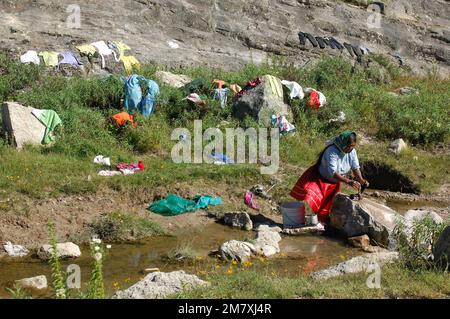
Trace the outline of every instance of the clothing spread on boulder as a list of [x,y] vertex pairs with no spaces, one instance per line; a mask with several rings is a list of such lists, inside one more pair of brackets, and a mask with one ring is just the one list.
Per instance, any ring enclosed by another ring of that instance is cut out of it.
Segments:
[[238,93],[235,97],[236,98],[238,98],[245,94],[246,94],[247,91],[251,90],[251,89],[256,87],[262,83],[260,78],[256,78],[256,79],[249,81],[245,87],[239,92]]
[[94,56],[97,52],[96,47],[93,47],[95,46],[89,44],[85,44],[85,45],[78,46],[76,47],[80,53],[81,55],[90,56]]
[[120,61],[117,56],[115,52],[109,48],[105,41],[98,41],[90,44],[95,47],[100,55],[102,60],[102,68],[105,68],[106,65],[105,60],[105,56],[113,55],[117,63],[118,62]]
[[153,202],[147,209],[153,212],[165,216],[174,216],[182,214],[188,212],[194,212],[199,209],[203,209],[211,205],[218,205],[222,204],[222,198],[215,198],[208,196],[195,196],[192,200],[188,200],[173,194],[169,194],[166,198],[159,201]]
[[119,53],[119,60],[122,60],[123,56],[124,58],[125,51],[131,50],[131,48],[127,45],[121,41],[113,41],[112,43],[117,49]]
[[28,51],[20,57],[20,61],[24,64],[31,63],[38,65],[40,65],[40,61],[41,62],[37,52],[33,50],[30,50]]
[[318,46],[318,43],[315,37],[308,33],[304,33],[305,36],[315,48],[316,47]]
[[65,52],[59,53],[62,55],[63,59],[58,63],[58,67],[59,67],[63,64],[68,64],[72,66],[73,68],[77,68],[82,64],[72,52],[67,51]]
[[297,98],[301,100],[303,99],[305,95],[302,88],[298,83],[293,81],[288,81],[284,80],[280,82],[287,87],[290,91],[290,98],[292,99]]
[[227,104],[229,89],[227,88],[219,88],[214,90],[214,94],[213,99],[220,101],[221,107],[221,108],[225,108],[226,104]]
[[316,38],[315,36],[317,43],[318,43],[320,48],[323,49],[327,46],[326,45],[323,38],[318,36]]
[[288,122],[285,116],[284,115],[280,116],[272,115],[271,122],[272,120],[272,125],[279,128],[280,129],[280,133],[284,135],[284,134],[296,132],[296,129],[294,125]]
[[282,98],[283,96],[283,90],[282,85],[279,80],[275,77],[271,75],[266,75],[266,78],[269,82],[272,92],[274,95]]
[[42,110],[34,109],[31,113],[45,125],[46,129],[42,142],[45,145],[50,143],[54,141],[54,137],[52,135],[53,131],[60,125],[62,125],[62,122],[59,116],[55,111],[51,110]]
[[50,51],[44,51],[39,53],[40,54],[38,55],[42,57],[44,62],[46,66],[56,67],[59,63],[59,54],[58,52]]
[[140,62],[133,56],[123,56],[122,55],[121,60],[124,66],[125,70],[127,74],[131,74],[133,72],[133,68],[139,69],[140,67]]
[[135,127],[137,126],[135,122],[134,124],[134,119],[132,115],[131,115],[126,112],[122,112],[117,114],[116,114],[111,117],[114,122],[119,126],[124,126],[128,123],[132,124],[134,128]]

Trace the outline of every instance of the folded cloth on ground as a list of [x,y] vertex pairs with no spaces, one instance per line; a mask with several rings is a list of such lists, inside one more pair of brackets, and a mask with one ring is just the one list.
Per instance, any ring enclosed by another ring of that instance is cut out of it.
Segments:
[[214,164],[218,165],[223,164],[234,164],[235,162],[233,160],[229,159],[227,155],[219,153],[217,154],[213,153],[209,156],[214,160]]
[[292,99],[297,98],[301,100],[303,99],[305,95],[302,88],[297,82],[293,81],[288,81],[284,80],[280,82],[287,87],[290,91],[290,98]]
[[109,166],[111,166],[111,162],[109,157],[104,157],[103,155],[99,155],[94,158],[94,163]]
[[25,64],[28,63],[32,63],[38,65],[40,64],[40,59],[37,52],[33,50],[30,50],[28,51],[20,57],[20,59],[21,63]]
[[123,170],[129,170],[135,172],[137,172],[144,171],[145,167],[143,162],[142,161],[138,161],[140,162],[132,164],[121,163],[117,165],[116,164],[116,168],[122,171]]
[[246,205],[253,209],[258,210],[259,210],[259,206],[256,203],[254,199],[254,195],[251,191],[247,191],[244,195],[244,201]]
[[51,110],[44,110],[34,109],[31,113],[45,125],[46,129],[43,139],[42,144],[48,144],[53,141],[54,141],[54,138],[52,134],[55,129],[60,125],[62,125],[62,121],[59,116],[55,111]]
[[57,66],[59,62],[59,57],[58,59],[59,54],[58,52],[52,51],[44,51],[39,53],[40,54],[38,55],[42,57],[44,62],[46,66],[49,66],[53,67]]
[[195,212],[196,210],[205,208],[209,205],[220,205],[222,202],[221,198],[215,198],[208,196],[200,196],[198,195],[194,197],[194,200],[188,200],[173,194],[169,194],[166,198],[156,202],[152,203],[147,209],[153,212],[165,216],[174,216],[182,214],[188,212]]
[[286,117],[283,115],[284,116],[280,116],[272,115],[271,121],[274,126],[279,128],[281,134],[284,134],[296,132],[296,129],[294,125],[287,121]]

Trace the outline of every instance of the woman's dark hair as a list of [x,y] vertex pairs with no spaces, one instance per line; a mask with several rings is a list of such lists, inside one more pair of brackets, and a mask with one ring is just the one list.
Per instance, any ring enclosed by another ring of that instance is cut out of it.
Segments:
[[[327,149],[333,145],[334,145],[334,143],[325,147],[319,155],[318,159],[315,165],[315,166],[319,167],[320,164],[322,160],[324,154]],[[348,139],[348,141],[347,146],[357,142],[357,137],[355,133],[352,133]]]

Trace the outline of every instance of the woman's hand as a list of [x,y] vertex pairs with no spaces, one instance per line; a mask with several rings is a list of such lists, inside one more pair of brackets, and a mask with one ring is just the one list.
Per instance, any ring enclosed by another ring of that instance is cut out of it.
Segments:
[[349,180],[349,182],[347,184],[355,189],[359,192],[360,192],[361,188],[361,184],[358,182],[353,180]]

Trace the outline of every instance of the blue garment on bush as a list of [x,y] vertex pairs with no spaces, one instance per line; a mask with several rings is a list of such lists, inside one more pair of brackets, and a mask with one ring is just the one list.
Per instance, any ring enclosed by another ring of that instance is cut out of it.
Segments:
[[124,106],[126,111],[131,115],[135,110],[139,110],[139,107],[142,100],[142,90],[139,81],[146,79],[141,76],[135,74],[126,79],[125,85],[125,93]]
[[[155,110],[156,102],[156,98],[160,92],[159,85],[155,81],[151,80],[147,80],[145,77],[134,74],[128,78],[122,78],[125,83],[125,92],[124,105],[125,109],[129,114],[133,114],[134,111],[140,111],[145,117],[149,117]],[[140,81],[146,82],[148,86],[148,91],[147,95],[143,99],[142,87],[141,89]]]
[[156,99],[157,95],[159,95],[160,91],[159,86],[156,82],[152,80],[148,80],[147,82],[148,86],[148,92],[145,98],[142,100],[141,105],[141,112],[146,118],[150,116],[155,111],[156,103]]

